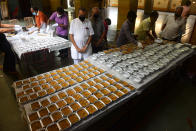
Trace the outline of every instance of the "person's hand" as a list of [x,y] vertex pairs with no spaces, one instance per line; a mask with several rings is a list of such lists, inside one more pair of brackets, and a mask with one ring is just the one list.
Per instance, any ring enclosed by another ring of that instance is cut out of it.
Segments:
[[63,27],[64,27],[64,24],[58,24],[58,26]]
[[81,49],[81,53],[85,53],[87,49],[88,45],[86,45]]
[[143,48],[143,46],[141,42],[137,42],[137,46],[140,48]]
[[99,41],[95,43],[95,46],[98,47],[99,47],[99,46],[101,42]]
[[18,32],[22,31],[22,27],[17,26],[13,28],[15,29],[14,30],[17,32]]
[[78,47],[76,48],[77,52],[82,53],[84,53],[81,51],[83,50]]

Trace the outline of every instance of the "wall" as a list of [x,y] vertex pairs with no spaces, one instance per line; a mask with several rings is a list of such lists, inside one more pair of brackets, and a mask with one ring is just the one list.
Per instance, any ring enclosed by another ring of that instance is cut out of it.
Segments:
[[[31,0],[31,6],[34,7],[38,7],[39,9],[43,11],[42,1],[40,0]],[[49,0],[47,0],[47,1],[48,1]]]
[[[138,0],[126,0],[128,1],[124,0],[121,1],[119,0],[118,11],[118,17],[117,28],[119,31],[121,27],[124,22],[127,18],[127,13],[131,10],[137,12],[137,10]],[[134,31],[134,25],[136,24],[132,24],[130,28],[131,28],[132,31]]]
[[144,8],[145,0],[138,0],[138,7],[139,9],[143,9]]
[[48,0],[42,0],[41,5],[42,3],[42,12],[43,10],[45,14],[49,17],[52,13],[51,8],[50,10],[51,6],[51,4],[52,3],[48,2]]
[[118,0],[109,0],[109,6],[116,7],[118,6]]
[[192,3],[191,12],[191,14],[195,14],[196,16],[196,0],[193,0],[191,1],[195,3]]
[[61,7],[61,0],[49,0],[51,6],[51,10],[52,12],[56,11],[56,10],[60,5]]
[[[10,16],[12,16],[12,14],[16,7],[17,9],[17,6],[19,10],[20,10],[19,5],[19,4],[18,0],[8,0],[8,7]],[[20,12],[20,11],[19,11],[19,12]]]
[[122,0],[124,1],[119,1],[118,6],[118,21],[117,28],[119,31],[122,25],[126,19],[126,16],[128,15],[126,15],[130,9],[130,1]]
[[170,6],[169,11],[175,11],[176,7],[181,6],[182,0],[172,0]]
[[81,8],[81,7],[86,9],[89,14],[91,10],[91,9],[96,6],[97,7],[101,6],[99,5],[103,6],[102,2],[99,0],[75,0],[75,12],[77,17],[78,15],[78,9]]
[[153,9],[154,10],[158,10],[167,11],[168,10],[169,0],[154,0]]
[[53,12],[57,10],[58,6],[59,7],[67,8],[67,0],[30,0],[32,1],[32,5],[37,7],[41,10],[49,17]]

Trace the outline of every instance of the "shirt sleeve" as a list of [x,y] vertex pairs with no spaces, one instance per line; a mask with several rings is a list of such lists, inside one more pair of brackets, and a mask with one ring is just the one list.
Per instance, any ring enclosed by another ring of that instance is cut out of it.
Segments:
[[130,44],[131,43],[137,44],[137,42],[134,38],[130,31],[130,28],[128,26],[124,26],[123,28],[125,36]]
[[49,19],[51,20],[55,20],[57,13],[55,11],[50,17]]
[[74,33],[74,21],[72,20],[70,27],[69,34],[73,35]]
[[94,35],[94,31],[92,27],[91,21],[89,21],[89,26],[90,36]]

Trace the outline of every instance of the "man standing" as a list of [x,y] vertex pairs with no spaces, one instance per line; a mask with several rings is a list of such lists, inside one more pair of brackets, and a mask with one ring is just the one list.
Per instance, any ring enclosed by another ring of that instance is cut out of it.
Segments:
[[163,39],[179,42],[181,41],[181,33],[184,34],[185,32],[186,23],[186,19],[181,17],[183,9],[183,7],[177,7],[175,13],[174,17],[172,14],[172,16],[168,16],[164,22],[162,27],[162,31],[161,34],[160,34]]
[[140,47],[142,47],[142,44],[136,40],[134,35],[132,31],[131,33],[131,25],[134,24],[136,17],[137,17],[135,12],[133,11],[129,11],[127,15],[127,19],[122,26],[120,32],[119,36],[117,40],[117,45],[118,47],[123,45],[125,44],[132,43],[136,44]]
[[104,21],[102,19],[100,15],[100,11],[98,7],[94,7],[93,9],[92,7],[92,11],[91,18],[90,18],[94,32],[94,34],[92,38],[92,43],[93,53],[98,53],[96,52],[102,51],[104,50],[104,46],[105,46],[104,40],[106,33],[104,25]]
[[71,53],[72,59],[74,60],[74,64],[76,64],[90,56],[92,54],[92,50],[91,43],[92,37],[94,34],[94,32],[91,23],[88,19],[85,18],[86,14],[86,10],[84,9],[79,9],[79,17],[73,20],[72,21],[70,27],[70,31],[69,31],[71,42],[72,40]]
[[[157,39],[157,36],[155,30],[155,23],[157,20],[159,15],[157,11],[153,11],[150,15],[150,17],[143,20],[140,24],[138,28],[139,29],[137,29],[135,34],[137,35],[137,39],[140,40],[146,40],[148,37],[152,40]],[[149,32],[152,31],[152,34]]]
[[41,28],[42,29],[46,29],[47,21],[48,19],[46,15],[36,7],[32,7],[31,10],[32,13],[35,17],[35,21],[36,25],[40,31]]
[[[66,13],[65,13],[63,8],[62,7],[58,7],[56,12],[53,13],[50,17],[48,21],[48,23],[49,25],[51,21],[55,21],[58,25],[56,29],[56,34],[60,37],[65,38],[63,39],[68,39],[68,24],[69,26],[68,17]],[[69,56],[68,55],[68,49],[62,49],[64,50],[60,50],[60,55],[58,56],[63,57]]]

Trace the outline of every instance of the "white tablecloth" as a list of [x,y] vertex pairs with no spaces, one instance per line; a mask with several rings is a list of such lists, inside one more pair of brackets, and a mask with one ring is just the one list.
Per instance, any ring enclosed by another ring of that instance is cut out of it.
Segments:
[[55,37],[51,37],[47,34],[31,34],[33,35],[18,34],[18,35],[11,37],[9,37],[7,38],[11,45],[13,49],[20,59],[23,54],[40,50],[44,49],[48,49],[50,51],[55,51],[63,49],[68,48],[71,46],[71,42],[67,40],[57,36]]

